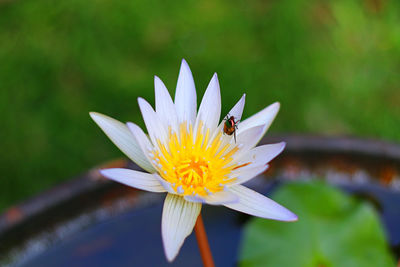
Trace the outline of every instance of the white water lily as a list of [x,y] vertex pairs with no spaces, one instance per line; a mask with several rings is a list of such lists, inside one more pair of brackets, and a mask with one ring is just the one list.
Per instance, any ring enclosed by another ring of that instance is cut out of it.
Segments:
[[[220,89],[217,75],[214,74],[205,92],[198,111],[195,86],[190,69],[186,61],[182,60],[174,102],[162,81],[155,76],[155,110],[142,98],[137,99],[147,129],[148,135],[137,125],[130,122],[124,124],[107,116],[94,112],[89,113],[92,118],[121,151],[148,173],[127,169],[116,168],[101,170],[102,175],[113,180],[132,187],[153,192],[167,192],[162,215],[162,238],[167,259],[171,261],[176,257],[185,239],[192,231],[201,209],[202,203],[225,206],[232,209],[258,217],[284,221],[295,221],[298,217],[290,211],[266,197],[246,187],[241,184],[264,172],[268,167],[267,163],[279,154],[285,147],[285,142],[255,147],[270,126],[280,107],[279,103],[274,103],[256,114],[238,124],[235,141],[232,135],[224,134],[224,120],[220,123],[221,105]],[[244,94],[236,105],[229,111],[229,116],[234,116],[236,121],[240,121],[246,99]]]

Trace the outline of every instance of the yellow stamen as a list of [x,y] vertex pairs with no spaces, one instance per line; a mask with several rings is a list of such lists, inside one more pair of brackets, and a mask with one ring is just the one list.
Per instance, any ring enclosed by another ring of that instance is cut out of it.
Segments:
[[235,180],[235,178],[230,178],[229,174],[234,170],[248,165],[250,162],[238,166],[235,164],[230,164],[235,153],[239,150],[238,146],[233,147],[229,144],[222,145],[222,132],[219,132],[213,140],[210,140],[210,129],[204,129],[201,121],[197,129],[193,129],[192,125],[187,126],[187,123],[180,124],[178,133],[173,132],[170,127],[167,141],[163,144],[159,139],[157,142],[157,149],[151,152],[153,160],[157,163],[156,167],[162,178],[171,183],[176,192],[183,195],[196,195],[203,196],[223,190],[225,185]]

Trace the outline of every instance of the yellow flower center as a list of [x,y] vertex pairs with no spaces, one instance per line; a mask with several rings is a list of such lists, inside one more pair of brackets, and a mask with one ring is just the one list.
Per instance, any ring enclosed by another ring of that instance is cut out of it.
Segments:
[[242,167],[232,163],[232,156],[239,150],[238,146],[233,146],[223,141],[222,134],[222,130],[210,141],[210,129],[203,129],[203,123],[199,124],[195,135],[191,124],[188,128],[186,123],[182,123],[179,127],[179,133],[173,132],[170,128],[167,140],[165,143],[158,141],[158,148],[151,153],[159,173],[166,181],[170,182],[176,192],[183,195],[196,195],[203,196],[223,190],[226,184],[236,179],[229,176],[232,170]]

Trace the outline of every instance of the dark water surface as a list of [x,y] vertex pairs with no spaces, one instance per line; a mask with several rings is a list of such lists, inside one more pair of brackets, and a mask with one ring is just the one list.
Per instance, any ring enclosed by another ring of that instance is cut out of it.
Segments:
[[[123,213],[89,225],[84,229],[71,234],[53,245],[42,253],[25,262],[22,266],[56,266],[60,267],[67,266],[191,266],[202,266],[202,264],[194,234],[189,235],[176,259],[172,264],[166,263],[161,240],[161,227],[162,197],[155,203],[131,209]],[[221,206],[203,206],[202,212],[215,262],[217,266],[235,266],[238,260],[240,239],[244,223],[250,217]],[[344,190],[373,203],[381,214],[382,221],[386,229],[390,243],[395,254],[399,254],[400,230],[400,194],[376,185],[365,185],[363,186],[343,186]],[[266,186],[265,182],[262,188],[258,183],[257,188],[263,193],[267,193],[281,184],[272,182]]]
[[[177,258],[172,264],[168,264],[164,255],[161,238],[161,224],[162,202],[150,206],[131,210],[127,212],[94,224],[81,231],[74,233],[55,244],[41,254],[26,262],[23,266],[57,267],[69,266],[143,266],[202,266],[194,233],[187,238]],[[237,260],[239,240],[241,232],[241,226],[237,212],[221,207],[205,206],[203,210],[203,217],[216,266],[233,266]]]

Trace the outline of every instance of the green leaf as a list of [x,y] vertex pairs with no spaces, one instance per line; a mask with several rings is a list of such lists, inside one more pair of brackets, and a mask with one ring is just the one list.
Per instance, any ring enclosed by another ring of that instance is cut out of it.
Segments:
[[361,202],[322,182],[314,182],[310,183],[291,183],[280,188],[274,195],[273,199],[287,207],[299,216],[299,221],[294,223],[286,223],[256,218],[252,218],[245,226],[240,258],[240,266],[275,266],[318,267],[338,266],[342,267],[395,266],[394,259],[390,252],[378,215],[369,203]]

